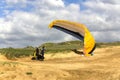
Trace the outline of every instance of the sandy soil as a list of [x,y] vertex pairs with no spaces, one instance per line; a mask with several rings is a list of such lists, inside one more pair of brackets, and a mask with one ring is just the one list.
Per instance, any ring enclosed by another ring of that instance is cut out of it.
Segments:
[[45,54],[45,61],[32,61],[30,58],[32,57],[23,58],[15,60],[9,60],[4,57],[6,56],[0,55],[0,80],[120,80],[120,46],[112,46],[114,47],[100,48],[96,49],[94,53],[96,55],[88,57],[78,55],[73,52],[67,53],[47,54]]

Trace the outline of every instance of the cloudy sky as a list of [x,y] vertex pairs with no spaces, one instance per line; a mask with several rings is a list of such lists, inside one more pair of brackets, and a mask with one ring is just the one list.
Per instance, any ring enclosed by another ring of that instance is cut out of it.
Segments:
[[67,34],[57,30],[53,29],[49,29],[48,26],[50,22],[56,19],[63,19],[81,23],[85,24],[91,32],[95,38],[97,42],[107,42],[120,41],[120,1],[118,0],[0,0],[0,48],[7,47],[23,47],[31,45],[33,46],[37,46],[45,42],[59,42],[64,41],[75,40],[77,39]]

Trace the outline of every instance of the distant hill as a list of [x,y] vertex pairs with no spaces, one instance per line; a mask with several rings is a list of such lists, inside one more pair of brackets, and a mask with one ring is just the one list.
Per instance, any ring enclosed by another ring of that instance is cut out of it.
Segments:
[[[43,44],[39,46],[39,50],[42,46],[45,46],[46,50],[45,54],[46,52],[46,54],[49,53],[65,52],[69,52],[74,49],[80,49],[78,50],[83,49],[83,42],[82,42],[78,40],[75,41],[69,41],[57,43],[50,43],[52,42],[47,43],[43,43]],[[0,49],[0,53],[4,55],[8,58],[10,59],[13,58],[23,57],[33,55],[33,53],[35,50],[35,48],[31,46],[28,46],[24,48],[12,48],[12,47]],[[96,47],[99,48],[107,47],[114,46],[120,46],[120,42],[110,42],[106,43],[100,42],[101,43],[96,43]]]
[[71,51],[73,49],[81,49],[83,47],[83,43],[80,41],[65,41],[67,42],[54,43],[45,43],[39,46],[40,49],[42,46],[45,46],[48,52],[54,52],[67,51]]
[[[67,51],[71,51],[73,49],[82,49],[83,47],[83,42],[78,40],[74,40],[76,41],[69,41],[57,43],[45,43],[39,46],[40,49],[42,46],[45,46],[48,52],[54,52]],[[96,43],[96,47],[99,48],[111,46],[120,46],[120,42],[119,41],[117,42],[98,42]]]

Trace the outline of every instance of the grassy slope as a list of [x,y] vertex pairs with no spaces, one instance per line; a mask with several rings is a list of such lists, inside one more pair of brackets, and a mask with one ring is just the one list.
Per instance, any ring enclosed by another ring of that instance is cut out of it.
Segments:
[[[73,49],[82,49],[83,45],[83,43],[79,41],[66,41],[68,42],[54,43],[45,43],[39,46],[40,49],[43,45],[46,47],[46,53],[52,53],[65,52],[69,52]],[[17,57],[17,58],[21,57],[28,56],[32,55],[35,49],[36,48],[29,47],[25,47],[27,48],[19,48],[21,49],[17,48],[16,49],[14,48],[6,48],[0,49],[0,53],[4,54],[8,59],[12,59]],[[110,46],[116,46],[120,45],[120,42],[115,42],[111,43],[97,43],[97,48],[100,48]]]

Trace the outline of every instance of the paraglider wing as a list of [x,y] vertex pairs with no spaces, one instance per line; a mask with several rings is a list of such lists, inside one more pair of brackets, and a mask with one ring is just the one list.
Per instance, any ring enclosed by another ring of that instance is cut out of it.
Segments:
[[95,41],[93,37],[89,31],[86,27],[85,25],[77,23],[64,20],[55,20],[49,24],[49,28],[55,28],[64,32],[70,34],[79,39],[83,41],[84,43],[84,51],[83,51],[85,55],[88,55],[92,53],[95,48]]

